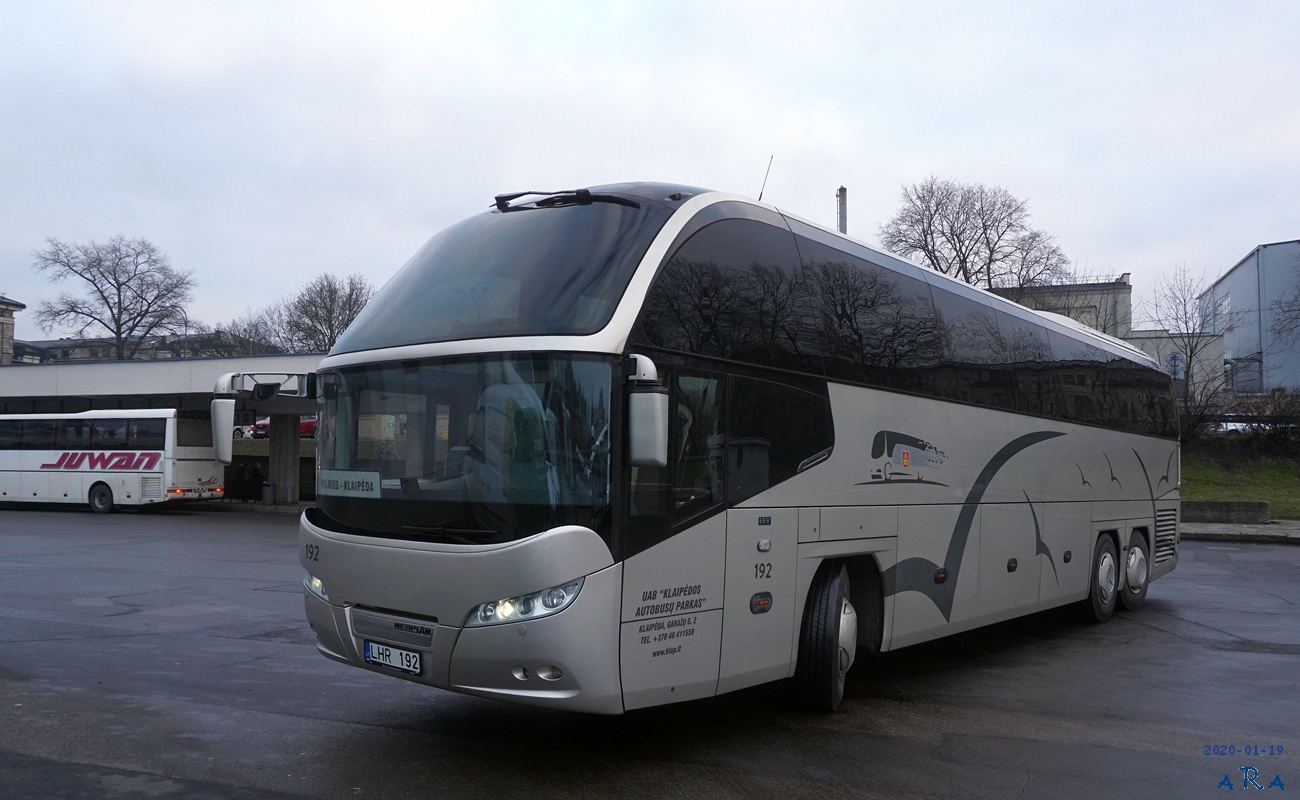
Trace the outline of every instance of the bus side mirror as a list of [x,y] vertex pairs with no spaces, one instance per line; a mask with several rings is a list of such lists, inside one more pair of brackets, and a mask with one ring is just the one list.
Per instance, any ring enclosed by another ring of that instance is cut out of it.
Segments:
[[219,463],[229,466],[233,459],[233,433],[235,413],[235,398],[216,398],[211,401],[211,413],[212,437],[216,459]]
[[668,390],[658,380],[656,367],[648,357],[632,354],[628,359],[628,422],[629,464],[636,467],[667,467],[669,408]]
[[272,383],[255,383],[251,391],[252,399],[259,402],[269,400],[277,396],[280,391],[282,384],[278,382]]

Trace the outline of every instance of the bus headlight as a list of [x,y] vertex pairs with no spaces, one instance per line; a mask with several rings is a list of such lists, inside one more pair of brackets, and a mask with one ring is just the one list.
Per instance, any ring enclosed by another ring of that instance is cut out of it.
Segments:
[[477,606],[470,614],[465,623],[465,627],[475,627],[530,620],[552,615],[562,610],[572,603],[581,589],[584,579],[580,578],[575,581],[518,597],[506,598]]
[[304,587],[313,594],[325,601],[329,603],[329,597],[325,589],[322,581],[317,577],[304,570]]

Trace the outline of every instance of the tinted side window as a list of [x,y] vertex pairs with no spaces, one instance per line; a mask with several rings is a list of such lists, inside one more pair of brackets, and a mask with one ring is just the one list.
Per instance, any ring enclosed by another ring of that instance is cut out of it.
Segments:
[[1098,371],[1102,377],[1094,394],[1100,424],[1120,430],[1159,435],[1170,435],[1171,408],[1160,400],[1169,398],[1169,389],[1164,376],[1126,359],[1117,359],[1107,363]]
[[1046,329],[1041,325],[998,310],[996,314],[998,321],[1006,363],[1047,362],[1054,360]]
[[798,473],[805,464],[809,466],[828,454],[833,444],[833,426],[828,398],[780,384],[733,375],[730,389],[729,432],[726,449],[727,502],[731,504],[741,502]]
[[[165,446],[166,419],[141,419],[131,421],[131,445],[133,449],[144,450],[162,450]],[[210,440],[210,427],[206,438]]]
[[761,365],[820,373],[815,342],[807,324],[807,294],[793,237],[787,230],[749,219],[726,219],[708,225],[690,237],[667,261],[648,294],[641,319],[641,335],[653,346],[689,353],[743,361]]
[[1106,377],[1102,369],[1102,353],[1100,349],[1050,330],[1049,340],[1055,359],[1052,371],[1052,379],[1055,392],[1055,415],[1061,418],[1091,424],[1101,424],[1102,418],[1097,396],[1104,391]]
[[1167,375],[1150,370],[1141,370],[1143,402],[1140,421],[1145,424],[1146,429],[1141,431],[1164,437],[1178,437],[1177,414],[1170,380]]
[[674,489],[673,508],[674,521],[678,522],[705,510],[724,500],[724,468],[723,451],[726,434],[723,397],[725,381],[721,375],[679,373],[673,395],[673,420],[669,423],[674,432],[670,460],[674,473]]
[[29,420],[22,423],[22,449],[33,450],[41,450],[54,449],[56,445],[56,424],[52,421],[35,421]]
[[622,558],[640,552],[669,537],[675,528],[692,524],[722,503],[725,495],[725,376],[717,373],[670,369],[660,366],[660,380],[668,386],[670,408],[668,465],[663,468],[629,468],[629,509]]
[[213,445],[211,427],[210,422],[199,420],[179,419],[177,423],[176,444],[180,446],[195,447],[209,447]]
[[21,421],[17,420],[0,421],[0,450],[13,450],[21,448]]
[[1013,408],[1018,411],[1042,415],[1053,415],[1055,411],[1055,389],[1053,385],[1053,360],[1047,331],[1044,327],[1033,322],[999,310],[996,315],[998,320],[1004,357],[1012,369],[1012,386]]
[[82,419],[80,420],[63,420],[56,423],[58,427],[57,438],[59,447],[74,449],[90,449],[90,433],[91,425],[90,421]]
[[1049,340],[1056,359],[1051,366],[1051,379],[1054,392],[1054,404],[1050,415],[1063,419],[1164,437],[1177,437],[1177,417],[1168,376],[1085,342],[1050,331]]
[[96,420],[91,423],[91,447],[97,449],[122,449],[126,447],[127,441],[127,420]]
[[1006,361],[1006,350],[994,311],[974,300],[935,286],[932,290],[944,352],[944,362],[935,379],[935,394],[940,397],[1005,409],[1014,409],[1016,390],[1013,373]]
[[815,324],[827,377],[910,391],[929,393],[931,371],[942,358],[942,342],[928,284],[813,240],[797,237]]
[[1005,349],[994,311],[990,308],[974,300],[937,287],[932,287],[933,297],[943,338],[945,361],[967,365],[989,365],[1006,363]]

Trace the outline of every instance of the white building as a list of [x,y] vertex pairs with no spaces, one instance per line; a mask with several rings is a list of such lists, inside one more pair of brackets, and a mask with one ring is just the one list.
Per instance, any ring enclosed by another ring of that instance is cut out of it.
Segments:
[[1225,273],[1200,296],[1203,306],[1211,310],[1216,332],[1224,335],[1224,356],[1232,390],[1239,392],[1260,392],[1279,387],[1300,387],[1300,350],[1295,343],[1274,331],[1279,304],[1300,298],[1300,240],[1259,245]]

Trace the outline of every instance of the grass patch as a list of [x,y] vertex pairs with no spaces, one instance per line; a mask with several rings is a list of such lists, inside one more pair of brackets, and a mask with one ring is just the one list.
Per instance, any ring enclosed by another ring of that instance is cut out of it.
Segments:
[[1267,501],[1270,505],[1270,516],[1275,519],[1300,519],[1300,463],[1293,459],[1273,456],[1235,459],[1229,467],[1222,460],[1203,453],[1190,453],[1185,451],[1182,457],[1182,477],[1181,496],[1183,500]]

